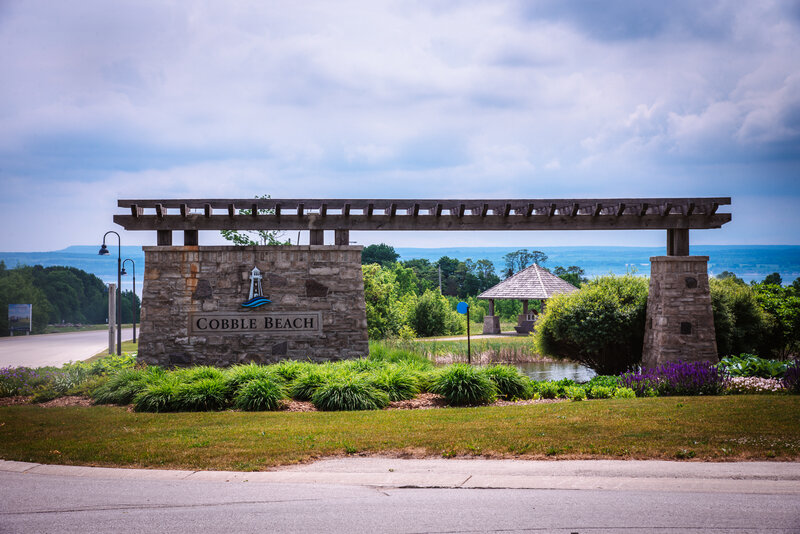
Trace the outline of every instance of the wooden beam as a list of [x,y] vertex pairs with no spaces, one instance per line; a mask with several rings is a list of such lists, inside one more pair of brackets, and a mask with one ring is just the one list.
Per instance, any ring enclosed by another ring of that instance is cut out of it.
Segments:
[[297,205],[297,214],[300,218],[301,217],[304,215],[304,210],[305,204],[303,203],[301,203]]
[[344,216],[348,216],[350,215],[351,205],[350,203],[346,203],[345,205],[344,203],[343,211],[342,211]]
[[185,203],[180,205],[180,212],[181,216],[185,218],[187,216],[188,210],[187,203],[186,205]]
[[340,246],[349,246],[349,230],[335,230],[334,234],[335,240],[335,245]]
[[438,203],[437,203],[435,207],[435,215],[436,217],[440,217],[442,212],[442,204]]
[[212,209],[210,204],[209,203],[205,203],[203,208],[204,212],[204,216],[207,218],[211,216],[212,212]]
[[555,203],[551,203],[548,210],[548,217],[552,217],[555,215],[556,205]]
[[626,204],[624,203],[620,203],[618,206],[616,216],[619,217],[623,215],[626,208]]
[[670,213],[673,207],[671,203],[667,202],[663,207],[662,216],[668,216]]
[[420,207],[419,203],[414,203],[412,211],[412,215],[415,217],[417,217],[419,215],[419,211]]
[[511,209],[511,205],[510,203],[506,203],[503,209],[503,217],[507,217],[510,215]]
[[667,256],[689,256],[689,229],[667,229]]
[[163,219],[166,210],[163,208],[161,204],[156,204],[155,207],[157,216],[159,219]]
[[486,217],[488,213],[489,206],[488,203],[484,203],[482,204],[481,213],[481,217]]
[[324,230],[312,229],[310,232],[310,238],[309,245],[324,245]]
[[389,211],[389,215],[393,218],[396,214],[397,208],[397,204],[395,203],[391,203]]
[[593,216],[596,217],[600,215],[603,208],[603,204],[601,203],[596,203],[594,207]]
[[577,203],[573,203],[571,212],[571,216],[573,217],[577,216],[579,209],[579,204]]
[[235,215],[235,205],[232,203],[230,203],[227,205],[228,217],[233,218]]
[[133,217],[137,217],[141,214],[139,209],[136,204],[131,204],[130,206],[131,214]]
[[700,214],[687,216],[651,214],[641,216],[637,213],[619,216],[613,215],[579,215],[572,218],[569,214],[547,215],[533,215],[529,217],[482,217],[478,215],[466,215],[462,217],[437,217],[433,215],[422,215],[415,217],[400,215],[393,217],[386,215],[329,215],[324,218],[310,218],[290,214],[281,216],[263,215],[257,218],[242,216],[213,215],[208,218],[202,216],[190,215],[185,219],[177,215],[166,215],[161,219],[152,215],[142,215],[135,217],[128,214],[114,216],[114,221],[128,230],[185,230],[189,229],[208,230],[262,230],[266,228],[273,230],[306,230],[313,229],[336,230],[454,230],[469,231],[492,230],[595,230],[634,229],[687,229],[718,228],[731,220],[731,214],[719,213],[712,215]]
[[157,230],[157,246],[172,246],[172,232],[168,230]]
[[281,204],[279,203],[278,202],[275,206],[274,210],[275,216],[279,217],[281,214]]
[[466,209],[465,204],[460,204],[458,210],[458,217],[461,218],[465,215]]
[[258,205],[254,203],[254,204],[251,205],[251,214],[250,212],[251,217],[258,217],[259,213],[258,212]]
[[719,205],[717,202],[713,202],[712,201],[710,210],[708,214],[710,215],[714,215],[717,211],[719,207]]
[[184,246],[198,246],[198,230],[184,230]]
[[525,215],[526,217],[530,217],[533,213],[534,208],[534,204],[532,203],[528,203],[527,208],[525,212]]
[[320,208],[320,215],[323,216],[323,217],[327,215],[327,203],[323,203]]
[[687,209],[685,213],[686,216],[690,216],[693,214],[695,207],[695,203],[693,202],[689,202],[687,206]]
[[374,204],[370,203],[367,207],[367,216],[373,216],[374,208]]
[[645,216],[647,213],[648,207],[648,203],[644,202],[641,205],[639,216]]

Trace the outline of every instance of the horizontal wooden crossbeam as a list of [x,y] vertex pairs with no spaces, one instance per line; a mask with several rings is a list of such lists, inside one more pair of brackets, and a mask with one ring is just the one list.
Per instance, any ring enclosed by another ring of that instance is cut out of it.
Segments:
[[732,220],[729,213],[717,213],[718,207],[732,203],[729,197],[708,198],[546,199],[182,199],[118,200],[118,206],[126,209],[126,215],[114,215],[114,221],[128,230],[452,230],[592,230],[617,229],[690,229],[717,228]]

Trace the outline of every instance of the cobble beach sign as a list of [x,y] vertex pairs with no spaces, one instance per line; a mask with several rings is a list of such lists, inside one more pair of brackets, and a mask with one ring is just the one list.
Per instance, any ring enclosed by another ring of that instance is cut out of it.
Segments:
[[306,313],[208,313],[190,314],[189,335],[226,334],[233,335],[251,333],[309,334],[322,333],[322,312],[310,312]]

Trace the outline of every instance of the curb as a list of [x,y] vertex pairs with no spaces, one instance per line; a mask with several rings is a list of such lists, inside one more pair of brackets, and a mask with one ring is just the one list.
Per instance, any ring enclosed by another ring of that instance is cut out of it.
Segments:
[[379,458],[351,458],[320,461],[312,464],[272,471],[249,472],[136,469],[56,465],[0,460],[0,473],[8,473],[107,479],[288,484],[314,484],[402,488],[531,489],[688,492],[791,495],[800,495],[800,463],[784,462],[699,463],[652,461],[574,461],[550,462],[515,460],[410,460]]

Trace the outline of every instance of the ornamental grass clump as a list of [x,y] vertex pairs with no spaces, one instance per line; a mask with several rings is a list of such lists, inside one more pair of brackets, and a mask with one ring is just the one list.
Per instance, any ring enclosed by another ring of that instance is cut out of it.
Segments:
[[291,383],[312,366],[314,365],[307,362],[301,362],[293,360],[285,360],[268,367],[287,384]]
[[212,378],[204,378],[189,382],[184,382],[179,385],[176,392],[176,400],[178,408],[185,411],[216,411],[225,408],[229,403],[229,389],[223,376]]
[[419,392],[418,378],[406,368],[399,366],[391,366],[373,372],[370,376],[370,380],[375,387],[385,392],[389,397],[390,401],[408,400],[414,398]]
[[330,366],[313,366],[296,378],[289,388],[289,396],[298,401],[310,401],[319,388],[330,379],[333,375],[338,373]]
[[435,378],[430,388],[431,393],[443,395],[451,406],[483,405],[493,402],[497,396],[497,389],[494,383],[483,370],[464,364],[454,364],[440,371]]
[[260,378],[271,378],[276,379],[275,370],[269,367],[256,364],[252,362],[248,364],[242,364],[233,366],[225,371],[225,379],[228,386],[232,391],[238,391],[243,385],[252,380]]
[[123,368],[114,374],[102,385],[95,390],[92,395],[95,404],[111,404],[124,405],[131,404],[136,396],[149,385],[164,379],[166,374],[163,368],[153,366],[144,368]]
[[529,398],[528,393],[528,384],[530,380],[521,374],[517,368],[506,365],[493,365],[485,368],[485,373],[494,384],[497,390],[499,396],[507,400]]
[[225,376],[225,372],[220,368],[212,366],[197,366],[175,371],[173,373],[177,379],[184,383],[193,382],[208,379],[217,379],[224,380]]
[[337,375],[320,387],[312,397],[312,402],[318,410],[331,411],[375,410],[385,408],[389,402],[389,398],[387,394],[373,386],[364,375]]
[[272,376],[265,376],[260,378],[255,378],[245,383],[238,391],[235,396],[234,403],[237,409],[248,411],[273,411],[279,409],[281,401],[286,397],[286,393],[282,383]]
[[180,411],[181,406],[178,400],[178,394],[181,384],[173,375],[167,375],[160,380],[148,384],[138,393],[134,399],[135,410],[142,412],[171,412]]

